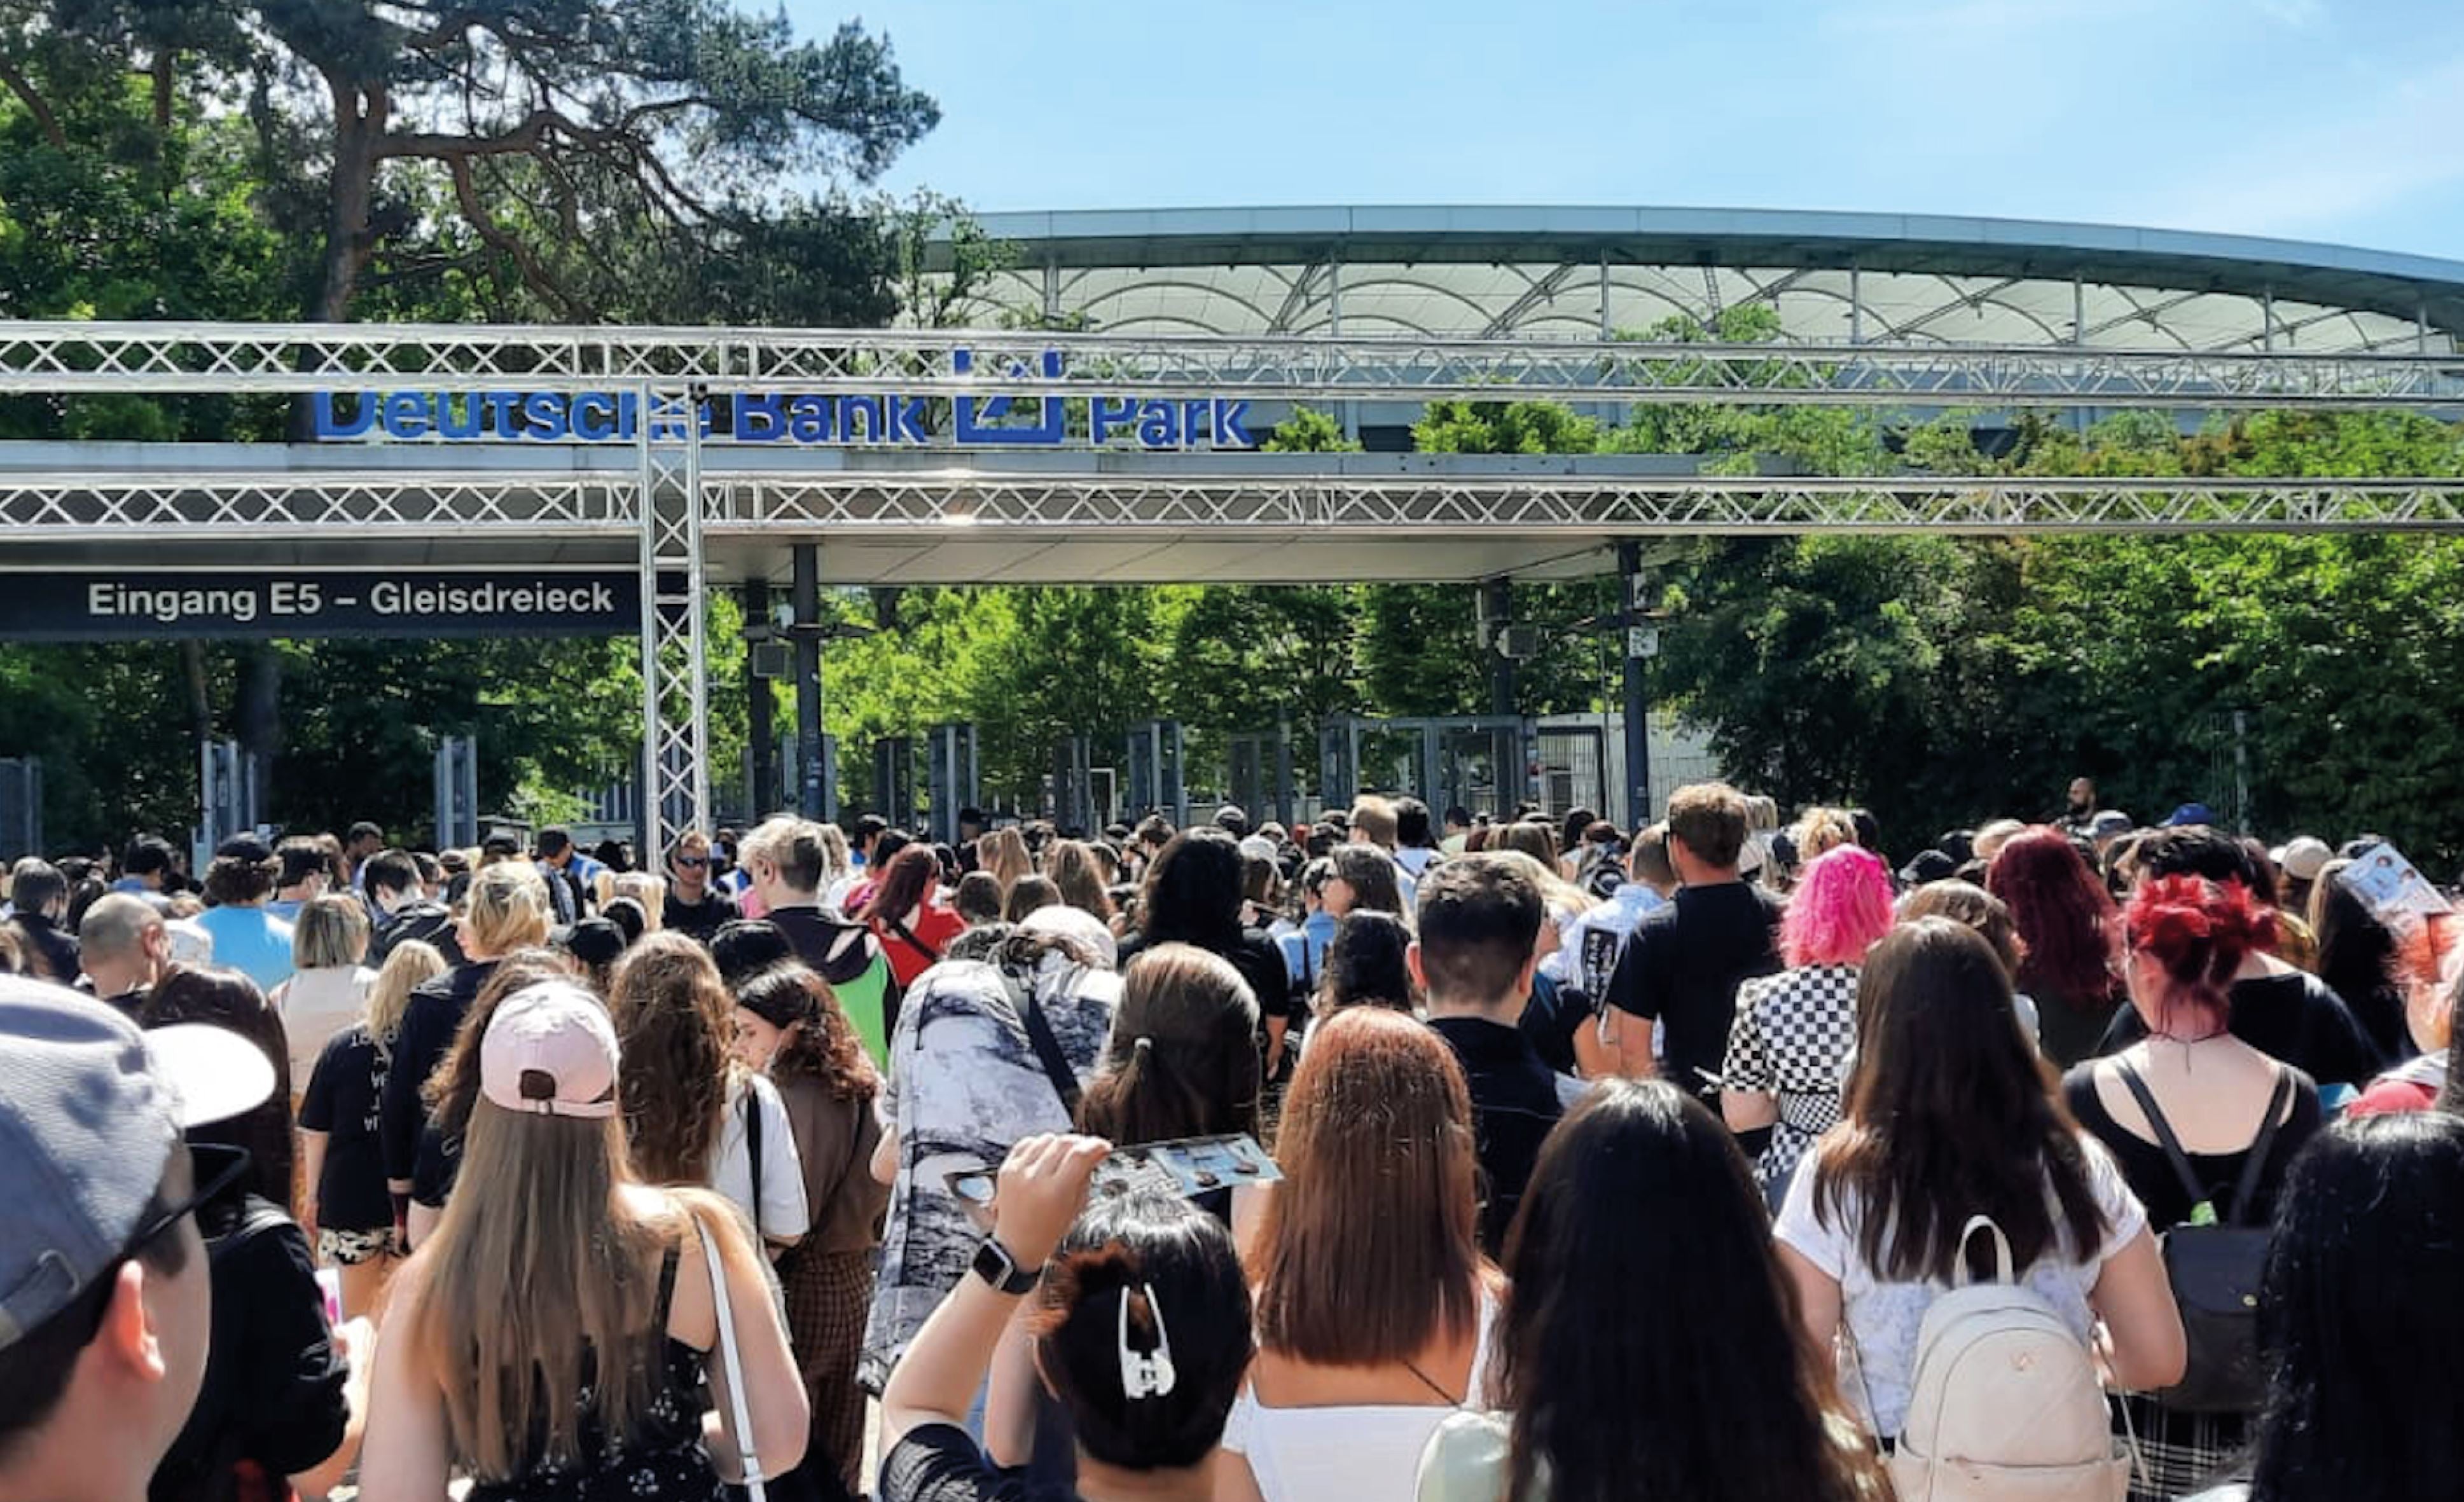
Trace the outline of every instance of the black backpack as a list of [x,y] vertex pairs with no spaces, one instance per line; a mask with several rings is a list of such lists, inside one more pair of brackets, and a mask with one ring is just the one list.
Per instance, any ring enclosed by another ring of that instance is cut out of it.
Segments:
[[[2295,1079],[2280,1063],[2263,1121],[2250,1146],[2230,1205],[2231,1219],[2179,1224],[2161,1232],[2163,1258],[2187,1337],[2188,1361],[2182,1381],[2157,1394],[2167,1407],[2189,1413],[2245,1414],[2256,1411],[2266,1395],[2267,1373],[2258,1350],[2256,1317],[2269,1229],[2253,1215],[2258,1186]],[[2138,1102],[2194,1208],[2212,1200],[2143,1078],[2126,1060],[2120,1065],[2121,1078]]]

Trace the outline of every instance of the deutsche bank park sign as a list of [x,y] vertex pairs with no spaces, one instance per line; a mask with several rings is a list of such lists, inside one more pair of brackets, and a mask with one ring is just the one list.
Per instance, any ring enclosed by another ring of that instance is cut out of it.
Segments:
[[[363,389],[314,393],[309,401],[318,440],[470,443],[629,443],[645,435],[654,440],[682,439],[689,420],[705,441],[752,445],[906,447],[1133,447],[1146,450],[1252,450],[1247,400],[1169,397],[1095,391],[1084,397],[847,395],[735,392],[701,398],[689,410],[645,412],[635,391],[555,392]],[[1064,379],[1063,355],[1048,349],[1035,373],[1013,365],[1011,378]],[[951,374],[964,379],[974,372],[972,351],[953,350]]]

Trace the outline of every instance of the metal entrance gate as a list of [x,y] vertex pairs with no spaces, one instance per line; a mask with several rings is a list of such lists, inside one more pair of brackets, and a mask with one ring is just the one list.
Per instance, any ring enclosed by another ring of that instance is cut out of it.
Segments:
[[1270,731],[1236,732],[1227,737],[1227,791],[1231,800],[1248,814],[1255,824],[1270,818],[1291,830],[1299,819],[1316,814],[1300,783],[1307,769],[1296,764],[1290,726],[1287,723]]
[[977,805],[979,798],[979,767],[978,731],[972,723],[936,725],[930,732],[927,787],[929,838],[935,843],[955,844],[957,838],[959,810]]
[[1438,814],[1452,805],[1508,817],[1517,804],[1528,800],[1529,786],[1529,722],[1514,717],[1479,716],[1394,719],[1343,715],[1329,718],[1319,729],[1321,790],[1327,807],[1344,804],[1362,792],[1420,797]]
[[1126,736],[1127,804],[1123,815],[1133,821],[1155,813],[1171,820],[1177,829],[1188,826],[1189,805],[1184,774],[1185,748],[1182,726],[1176,720],[1155,720],[1133,726]]

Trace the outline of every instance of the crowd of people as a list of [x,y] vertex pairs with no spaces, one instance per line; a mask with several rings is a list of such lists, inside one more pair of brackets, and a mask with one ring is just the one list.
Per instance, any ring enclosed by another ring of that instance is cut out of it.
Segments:
[[[1718,783],[1679,788],[1647,828],[1365,797],[1290,829],[1225,806],[1207,822],[1067,830],[963,813],[950,846],[870,817],[684,834],[647,870],[617,843],[585,853],[563,829],[436,853],[394,846],[382,829],[226,840],[199,877],[151,836],[115,856],[14,864],[0,932],[0,1499],[495,1499],[1132,1498],[1276,1502],[2182,1498],[2364,1502],[2443,1495],[2464,1451],[2448,1361],[2464,1334],[2464,1079],[2450,1065],[2464,935],[2439,900],[2360,879],[2386,842],[2237,838],[2194,804],[2149,827],[2100,806],[2083,778],[2058,818],[1950,831],[1897,864],[1857,809],[1780,810]],[[1203,1144],[1244,1171],[1170,1173]]]

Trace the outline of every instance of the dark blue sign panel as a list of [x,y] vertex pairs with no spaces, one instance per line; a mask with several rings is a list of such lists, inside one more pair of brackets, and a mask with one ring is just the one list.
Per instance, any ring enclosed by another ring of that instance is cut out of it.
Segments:
[[0,639],[45,642],[189,639],[316,638],[579,637],[632,634],[640,629],[640,577],[630,572],[458,571],[405,569],[352,571],[47,571],[0,577]]

